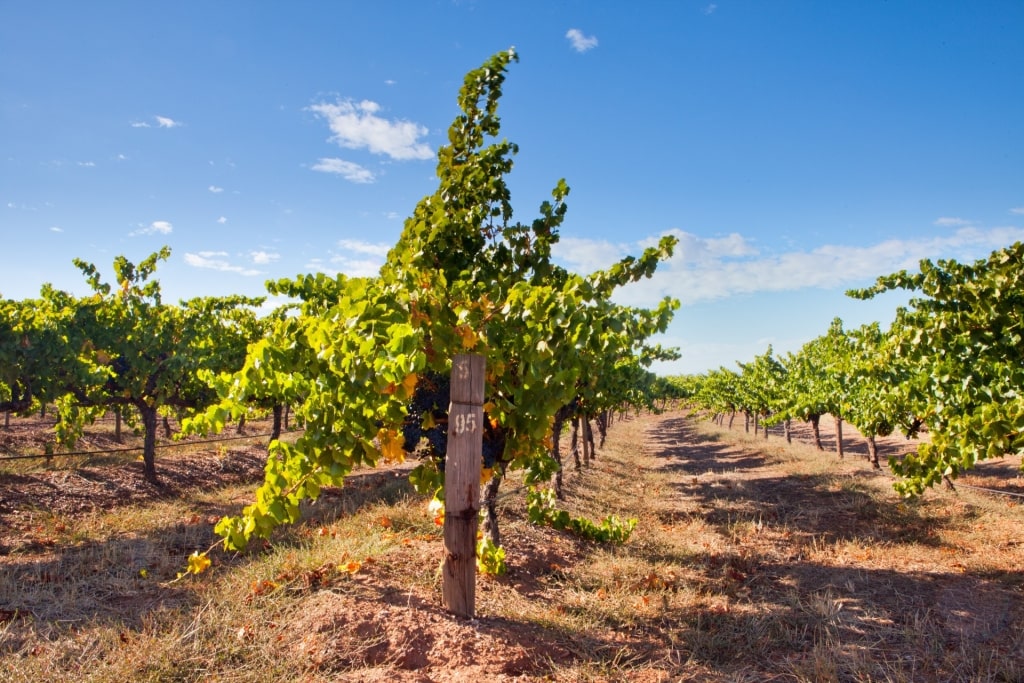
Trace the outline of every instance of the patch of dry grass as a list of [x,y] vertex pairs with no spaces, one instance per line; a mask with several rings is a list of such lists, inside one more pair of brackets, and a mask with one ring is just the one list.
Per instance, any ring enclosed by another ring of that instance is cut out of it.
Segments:
[[173,581],[191,550],[209,547],[211,521],[247,502],[248,490],[239,487],[70,519],[38,513],[39,536],[53,541],[0,559],[0,681],[255,681],[278,680],[454,681],[463,680],[636,681],[1015,681],[1024,678],[1023,507],[969,491],[935,491],[914,502],[896,497],[887,475],[873,473],[858,457],[844,459],[772,437],[768,442],[671,415],[619,421],[591,469],[566,473],[565,510],[597,521],[609,514],[640,519],[632,538],[622,546],[596,544],[526,522],[522,489],[513,479],[504,483],[500,517],[510,569],[506,577],[478,579],[476,622],[457,620],[440,609],[441,533],[400,473],[369,473],[306,509],[307,522],[279,533],[271,546],[243,556],[217,555],[213,571],[196,579]]

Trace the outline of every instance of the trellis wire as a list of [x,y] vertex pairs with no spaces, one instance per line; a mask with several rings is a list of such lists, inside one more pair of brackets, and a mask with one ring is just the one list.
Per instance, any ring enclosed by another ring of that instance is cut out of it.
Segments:
[[[128,452],[143,451],[145,446],[138,446],[104,450],[95,450],[66,452],[47,454],[31,454],[0,457],[0,462],[27,459],[31,459],[82,456],[90,456]],[[169,448],[193,445],[200,445],[247,439],[255,439],[272,436],[272,433],[248,435],[194,441],[182,441],[164,444],[157,444],[154,448]]]

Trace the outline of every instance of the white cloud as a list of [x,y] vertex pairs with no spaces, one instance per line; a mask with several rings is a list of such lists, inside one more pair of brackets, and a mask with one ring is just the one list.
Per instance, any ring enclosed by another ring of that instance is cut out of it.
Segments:
[[312,166],[312,169],[321,172],[337,174],[352,182],[365,184],[375,182],[375,177],[372,172],[358,164],[337,158],[320,158],[318,163]]
[[129,236],[133,236],[157,234],[170,234],[173,230],[173,226],[169,221],[153,221],[149,226],[144,226],[139,223],[139,229],[129,233]]
[[366,149],[373,154],[382,154],[397,160],[424,159],[432,158],[434,153],[428,144],[419,141],[429,132],[427,128],[414,122],[402,120],[388,120],[377,115],[381,105],[371,101],[354,102],[350,100],[339,100],[334,103],[321,103],[307,108],[326,120],[334,136],[329,139],[345,149]]
[[371,243],[360,240],[342,239],[338,241],[338,246],[344,249],[361,254],[376,256],[384,258],[391,248],[391,245],[384,243]]
[[343,239],[338,241],[338,246],[350,254],[332,254],[327,264],[322,258],[312,258],[306,263],[306,268],[333,276],[344,274],[350,277],[373,277],[377,276],[391,245],[383,243],[373,243],[360,240]]
[[49,228],[50,231],[56,233],[63,233],[64,231],[63,229],[57,226],[53,226]]
[[944,227],[960,227],[970,225],[972,221],[957,217],[940,217],[933,223],[937,226]]
[[384,82],[386,85],[391,86],[395,85],[397,83],[395,80],[391,79],[386,79]]
[[232,264],[227,260],[228,253],[220,251],[202,251],[197,253],[186,253],[184,257],[185,262],[189,265],[198,268],[215,270],[225,272],[230,272],[240,274],[246,276],[255,276],[261,274],[261,271],[254,269]]
[[[903,269],[916,270],[922,259],[954,258],[965,262],[987,255],[990,251],[1024,239],[1024,228],[1010,227],[981,228],[966,226],[949,235],[904,240],[893,239],[866,246],[824,245],[810,251],[762,254],[743,236],[736,234],[721,238],[704,238],[677,230],[669,231],[680,240],[671,259],[661,264],[652,278],[628,285],[616,297],[618,303],[651,307],[665,296],[672,296],[688,304],[762,292],[792,291],[809,288],[832,289],[867,286],[881,276]],[[649,238],[628,246],[576,238],[565,238],[554,247],[555,257],[575,272],[587,273],[606,268],[628,254],[638,255],[643,248],[656,244],[658,238]]]
[[225,224],[229,221],[228,220],[225,216],[220,216],[217,220],[216,222],[220,224]]
[[128,160],[128,158],[125,154],[121,153],[117,155],[116,159],[119,161],[123,161]]
[[683,268],[693,264],[703,264],[716,263],[725,258],[737,258],[757,255],[757,250],[745,238],[736,233],[723,237],[704,238],[678,229],[672,229],[658,236],[641,240],[634,244],[616,244],[606,241],[599,241],[577,238],[563,238],[552,247],[554,256],[572,270],[581,273],[589,273],[607,268],[628,255],[637,255],[645,249],[656,246],[663,235],[674,235],[678,241],[669,263]]
[[567,32],[565,36],[570,42],[573,48],[578,52],[583,53],[597,46],[599,40],[594,36],[586,36],[581,30],[574,28],[570,28]]
[[218,194],[223,192],[224,188],[213,185],[208,186],[208,190],[212,193]]
[[[372,259],[353,259],[340,256],[336,256],[331,258],[331,263],[338,267],[333,272],[337,273],[339,272],[351,277],[374,277],[378,275],[382,264],[380,261]],[[324,272],[331,272],[328,269]]]
[[280,259],[280,255],[276,253],[272,253],[260,250],[261,251],[253,251],[249,253],[250,258],[254,264],[262,265],[271,263]]
[[[157,127],[164,128],[174,128],[182,126],[182,123],[171,118],[157,115],[152,117],[155,120]],[[134,121],[129,124],[134,128],[149,128],[153,126],[147,121]]]
[[1011,209],[1010,208],[1010,212],[1014,214],[1020,214],[1024,215],[1024,207],[1016,207]]
[[91,161],[86,161],[82,162],[77,162],[77,165],[83,167],[94,167],[96,166],[95,162]]
[[605,240],[593,240],[581,238],[563,237],[552,248],[553,256],[571,270],[581,273],[591,273],[597,270],[605,269],[629,253],[629,245],[621,244],[614,244]]
[[717,4],[711,3],[705,7],[703,11],[705,15],[710,15],[714,13],[718,8]]

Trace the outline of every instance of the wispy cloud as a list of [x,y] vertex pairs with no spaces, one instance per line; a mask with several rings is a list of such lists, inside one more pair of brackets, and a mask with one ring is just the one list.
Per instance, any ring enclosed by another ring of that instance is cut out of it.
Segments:
[[598,45],[598,39],[594,36],[586,36],[581,30],[574,28],[570,28],[567,32],[565,36],[576,51],[582,53],[594,48]]
[[390,244],[380,243],[373,243],[360,240],[344,239],[338,241],[338,247],[347,253],[333,253],[326,262],[320,258],[312,258],[305,266],[310,269],[331,275],[344,274],[351,277],[373,277],[378,275],[385,258],[390,248]]
[[336,275],[342,273],[350,277],[374,277],[378,275],[381,266],[381,262],[373,259],[355,259],[337,255],[330,259],[331,267],[322,266],[322,261],[318,269],[323,272]]
[[[903,240],[893,239],[862,247],[834,244],[821,246],[809,251],[763,254],[749,240],[738,234],[720,238],[704,238],[678,230],[668,231],[680,240],[673,257],[661,265],[652,278],[628,286],[616,297],[622,304],[652,306],[664,296],[672,296],[687,304],[761,292],[793,291],[808,288],[831,289],[867,286],[880,276],[903,269],[916,270],[921,260],[953,257],[959,260],[971,260],[1024,238],[1024,228],[1012,227],[981,228],[964,226],[949,235]],[[567,238],[555,245],[554,253],[559,260],[575,272],[587,273],[606,268],[627,254],[635,254],[656,243],[657,238],[645,239],[631,245]]]
[[[181,122],[168,117],[156,115],[152,117],[155,122],[157,127],[164,128],[175,128],[184,125]],[[152,124],[145,120],[138,120],[130,123],[131,127],[136,128],[148,128],[152,127]]]
[[941,217],[935,220],[934,225],[942,227],[959,227],[971,225],[971,221],[957,217]]
[[711,15],[716,11],[718,7],[716,3],[711,3],[705,7],[703,11],[705,15]]
[[326,120],[333,136],[329,139],[345,149],[365,149],[374,154],[382,154],[396,160],[428,159],[433,157],[433,152],[429,145],[419,140],[429,132],[425,126],[406,120],[390,120],[377,115],[381,108],[378,103],[367,100],[356,102],[349,100],[339,100],[334,103],[321,103],[310,106],[309,110]]
[[352,182],[364,184],[375,182],[375,175],[369,170],[355,163],[337,158],[321,158],[316,164],[312,166],[312,170],[340,175],[347,180]]
[[63,229],[57,226],[52,226],[48,229],[52,232],[57,233],[63,233],[64,231]]
[[244,266],[232,264],[228,259],[229,255],[227,252],[219,251],[201,251],[197,253],[186,253],[184,257],[185,262],[189,265],[197,268],[214,270],[224,272],[236,273],[245,276],[253,276],[260,275],[262,271]]
[[224,188],[218,186],[212,185],[211,184],[208,188],[209,192],[217,194],[224,192]]
[[280,254],[260,250],[250,252],[249,256],[252,262],[259,265],[268,264],[276,261],[280,259]]
[[1017,207],[1010,209],[1010,213],[1024,215],[1024,207]]
[[392,246],[385,243],[372,243],[360,240],[344,239],[338,240],[338,246],[348,251],[368,255],[377,256],[382,258],[386,256]]
[[128,233],[130,237],[135,236],[157,234],[170,234],[173,230],[173,226],[170,222],[161,220],[152,222],[150,225],[146,226],[139,224],[139,229]]
[[91,161],[79,161],[81,162],[77,162],[77,165],[81,167],[94,167],[96,166],[95,162]]
[[220,216],[217,220],[216,222],[220,224],[226,224],[228,221],[227,217],[223,216]]

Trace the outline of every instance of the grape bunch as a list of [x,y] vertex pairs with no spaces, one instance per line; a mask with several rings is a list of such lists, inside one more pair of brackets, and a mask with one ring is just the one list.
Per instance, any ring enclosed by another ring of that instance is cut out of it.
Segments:
[[[411,454],[421,447],[425,455],[440,458],[443,468],[443,458],[447,450],[447,430],[448,410],[450,403],[450,379],[448,375],[430,371],[420,375],[412,397],[407,406],[407,416],[403,424],[402,432],[405,439],[403,448]],[[421,440],[426,440],[426,446],[421,446]]]
[[501,460],[505,449],[505,436],[504,429],[493,425],[489,420],[485,419],[482,447],[483,468],[493,468],[497,462]]
[[[407,406],[407,416],[403,424],[404,448],[409,453],[419,453],[426,457],[434,457],[437,461],[438,469],[443,472],[448,440],[448,411],[450,404],[450,375],[430,371],[420,375],[413,396]],[[482,449],[484,468],[493,468],[502,457],[505,446],[504,430],[491,424],[486,418],[484,422]]]

